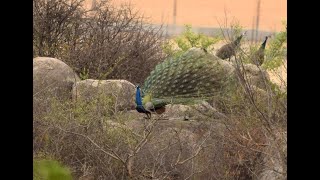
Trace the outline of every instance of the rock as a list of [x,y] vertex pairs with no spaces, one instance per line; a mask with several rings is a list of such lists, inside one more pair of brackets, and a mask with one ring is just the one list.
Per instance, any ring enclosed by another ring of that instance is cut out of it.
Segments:
[[205,119],[209,117],[218,119],[221,118],[225,117],[225,115],[219,112],[207,102],[206,101],[202,101],[202,102],[192,105],[172,104],[166,105],[166,110],[163,116],[169,119],[170,120],[196,120]]
[[220,65],[222,65],[223,68],[226,73],[230,75],[233,74],[235,74],[235,69],[232,62],[227,61],[225,60],[217,59],[217,61],[218,61]]
[[55,104],[56,101],[63,101],[71,99],[72,95],[71,93],[73,84],[78,81],[80,81],[80,79],[72,69],[66,64],[60,60],[55,58],[45,57],[38,57],[33,59],[33,113],[34,117],[41,117],[41,114],[45,114],[46,112],[50,112],[51,107]]
[[270,82],[270,77],[268,73],[264,70],[260,68],[260,70],[256,65],[250,64],[245,64],[244,67],[244,69],[248,78],[249,83],[258,87],[262,89],[266,89],[266,82],[267,84],[269,80]]
[[272,180],[287,179],[286,174],[287,176],[287,133],[285,132],[279,133],[282,131],[279,131],[279,132],[275,134],[276,139],[274,140],[268,139],[268,145],[266,148],[266,153],[263,154],[263,166],[258,167],[261,173],[259,174],[258,179],[261,180]]
[[[265,89],[264,79],[270,80],[270,77],[266,70],[261,69],[261,72],[260,70],[256,65],[250,64],[244,64],[245,71],[247,72],[249,77],[248,80],[254,85],[262,89]],[[222,60],[224,63],[225,61],[224,66],[230,68],[230,71],[235,72],[234,69],[234,67],[230,67],[230,64],[233,65],[231,64],[235,65],[235,60],[234,56],[230,59],[230,63],[226,60]],[[218,43],[215,43],[214,47],[215,51],[212,53],[214,54],[224,45],[227,43],[223,41],[219,41]],[[247,43],[243,43],[241,46],[241,48],[245,51],[249,50],[250,45]]]
[[[246,73],[249,83],[262,89],[266,89],[266,84],[264,83],[270,81],[270,77],[268,73],[268,72],[263,69],[260,68],[260,70],[256,65],[250,64],[244,64],[244,69]],[[234,57],[232,58],[230,62],[225,60],[218,59],[219,64],[223,67],[224,71],[228,77],[229,76],[232,79],[236,78],[237,76],[235,69],[235,62]],[[233,81],[230,82],[234,83]]]
[[162,115],[165,117],[170,119],[168,120],[177,120],[175,119],[184,120],[189,120],[191,114],[190,114],[193,108],[187,105],[177,104],[168,104],[170,105],[166,105],[165,109],[166,109],[164,114]]
[[[180,179],[184,179],[190,175],[190,172],[186,171],[186,169],[191,169],[191,166],[195,168],[205,169],[208,173],[212,171],[212,169],[207,169],[208,164],[212,163],[212,160],[217,157],[222,158],[223,154],[220,144],[221,140],[217,138],[214,138],[215,136],[209,137],[212,132],[216,136],[220,136],[224,133],[225,129],[221,123],[213,123],[209,121],[192,121],[170,120],[158,120],[153,129],[153,132],[151,137],[142,149],[135,160],[135,164],[140,164],[146,167],[152,167],[154,161],[150,161],[150,159],[154,160],[155,157],[161,157],[161,167],[167,170],[173,170],[173,176],[180,176]],[[144,134],[143,129],[150,128],[150,120],[135,120],[126,122],[126,125],[131,128],[135,134]],[[178,166],[172,169],[172,164],[176,163],[178,159],[181,162],[193,156],[202,145],[204,147],[194,159]],[[181,109],[184,110],[185,106],[181,106]],[[203,178],[194,178],[197,179],[205,179]],[[161,177],[159,174],[157,177]]]
[[134,99],[135,95],[135,86],[131,83],[125,80],[98,80],[88,79],[76,83],[73,87],[72,92],[72,96],[74,100],[79,101],[87,101],[100,100],[99,102],[105,105],[111,105],[116,110],[124,110],[135,109],[135,103]]
[[38,57],[33,59],[33,94],[34,98],[41,95],[50,96],[54,96],[60,98],[71,98],[71,93],[72,87],[75,82],[80,81],[80,79],[70,67],[59,59],[47,57]]
[[[248,81],[254,85],[262,89],[266,89],[265,82],[264,84],[265,80],[270,81],[270,77],[268,72],[265,70],[261,68],[259,69],[256,65],[250,64],[244,64],[244,68],[248,76]],[[234,74],[234,77],[236,77],[235,68],[236,61],[234,56],[230,59],[230,63],[226,60],[220,60],[224,67]],[[241,48],[245,49],[249,49],[249,48],[248,44],[244,44],[244,47]],[[216,47],[218,49],[221,45],[222,47],[221,43]]]
[[268,73],[270,77],[270,80],[274,83],[278,85],[281,91],[286,92],[287,86],[287,61],[285,60],[281,66],[275,69],[269,70]]

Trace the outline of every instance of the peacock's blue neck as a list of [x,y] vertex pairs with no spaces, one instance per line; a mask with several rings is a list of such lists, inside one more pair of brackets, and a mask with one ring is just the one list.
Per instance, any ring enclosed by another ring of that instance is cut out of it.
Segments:
[[138,86],[137,85],[136,92],[136,103],[138,106],[142,106],[142,100],[140,91],[140,87]]
[[140,88],[141,87],[137,86],[136,91],[136,110],[140,113],[148,113],[148,111],[145,111],[147,110],[143,107],[142,102],[142,100]]

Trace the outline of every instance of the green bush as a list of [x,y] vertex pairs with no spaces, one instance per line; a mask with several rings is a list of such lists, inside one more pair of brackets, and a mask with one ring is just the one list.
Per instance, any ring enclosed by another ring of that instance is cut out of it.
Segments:
[[[197,48],[201,48],[206,50],[209,51],[213,50],[213,46],[211,46],[220,40],[220,38],[218,37],[210,37],[205,35],[201,33],[196,33],[192,31],[192,26],[190,25],[186,25],[185,28],[184,32],[180,35],[174,38],[173,41],[169,40],[164,43],[163,48],[164,51],[167,55],[172,56],[178,56],[185,52],[191,48],[195,47]],[[174,47],[177,46],[177,48]]]
[[33,179],[36,180],[72,180],[72,178],[70,170],[66,167],[65,167],[57,161],[53,160],[35,160],[33,164]]
[[[276,38],[271,39],[268,47],[266,50],[266,59],[264,64],[263,65],[264,68],[269,69],[275,69],[279,67],[283,64],[283,60],[286,59],[286,54],[287,48],[286,43],[287,45],[287,31],[282,31],[278,33],[277,33],[275,37]],[[286,26],[286,23],[284,23],[284,26]]]

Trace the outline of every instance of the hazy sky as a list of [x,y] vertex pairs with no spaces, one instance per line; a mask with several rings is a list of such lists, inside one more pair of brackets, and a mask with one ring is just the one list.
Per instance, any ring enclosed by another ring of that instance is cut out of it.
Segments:
[[[194,26],[215,27],[219,27],[219,22],[224,24],[225,11],[227,15],[229,22],[234,18],[240,21],[241,25],[245,27],[245,29],[251,29],[253,26],[253,21],[257,12],[257,0],[177,0],[177,16],[176,21],[178,25],[191,24]],[[170,24],[173,23],[173,4],[174,0],[112,0],[116,5],[125,2],[131,2],[137,10],[138,10],[146,16],[154,23],[161,23],[161,22]],[[269,31],[279,31],[282,27],[282,21],[287,19],[287,0],[261,0],[260,11],[260,18],[259,29]]]

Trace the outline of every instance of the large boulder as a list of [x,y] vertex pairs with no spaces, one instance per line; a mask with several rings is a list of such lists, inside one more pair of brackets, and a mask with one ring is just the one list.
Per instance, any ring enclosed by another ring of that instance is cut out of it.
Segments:
[[269,81],[270,81],[270,77],[267,71],[263,70],[264,69],[259,68],[255,65],[251,64],[245,64],[244,67],[244,69],[246,73],[249,83],[258,87],[262,89],[266,89],[267,86],[266,86]]
[[45,98],[49,97],[66,98],[71,98],[71,93],[72,87],[75,82],[80,81],[80,79],[70,67],[59,59],[47,57],[38,57],[33,59],[33,93],[34,99],[41,96]]
[[88,79],[75,83],[72,90],[72,96],[75,101],[87,101],[85,102],[97,100],[104,105],[111,105],[113,109],[118,110],[127,110],[135,108],[135,103],[134,99],[135,95],[135,86],[131,83],[125,80],[99,80]]
[[[270,81],[270,77],[267,71],[261,68],[259,68],[255,65],[251,64],[243,64],[243,69],[241,68],[245,72],[246,80],[247,80],[249,84],[259,87],[261,89],[266,89],[266,84]],[[219,59],[218,61],[220,62],[220,63],[224,68],[226,70],[231,74],[230,77],[235,78],[237,77],[236,70],[235,72],[236,66],[236,64],[235,63]]]

